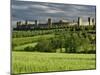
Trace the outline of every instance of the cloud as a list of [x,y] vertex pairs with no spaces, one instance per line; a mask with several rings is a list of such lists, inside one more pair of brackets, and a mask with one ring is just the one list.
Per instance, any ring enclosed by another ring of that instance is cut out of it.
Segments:
[[20,5],[22,6],[12,5],[12,9],[22,9],[20,10],[28,9],[28,7],[26,6]]
[[45,20],[49,17],[51,17],[55,19],[56,20],[61,18],[62,17],[66,19],[77,19],[77,17],[80,17],[78,16],[85,18],[90,17],[88,16],[93,17],[95,17],[95,11],[96,7],[94,6],[85,5],[81,5],[65,4],[50,3],[38,2],[34,2],[26,1],[28,2],[24,1],[19,1],[13,0],[11,7],[12,9],[11,13],[12,13],[13,20],[27,20],[25,19],[29,20],[33,20],[36,19],[41,20]]

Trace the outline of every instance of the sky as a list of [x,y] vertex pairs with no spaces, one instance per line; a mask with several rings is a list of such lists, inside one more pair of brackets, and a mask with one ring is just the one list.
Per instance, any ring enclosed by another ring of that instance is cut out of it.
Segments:
[[88,17],[92,17],[95,18],[96,11],[95,13],[96,8],[95,6],[87,5],[78,5],[68,4],[54,3],[40,2],[28,1],[12,0],[11,7],[11,12],[12,22],[14,25],[16,21],[22,21],[27,20],[31,21],[38,20],[41,22],[46,22],[49,17],[52,18],[53,21],[59,21],[60,19],[69,20],[67,21],[76,20],[76,22],[78,17],[82,17],[83,20],[86,21]]

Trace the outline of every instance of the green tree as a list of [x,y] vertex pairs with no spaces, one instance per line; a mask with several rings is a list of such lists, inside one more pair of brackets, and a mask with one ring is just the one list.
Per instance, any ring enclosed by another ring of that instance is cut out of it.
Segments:
[[71,36],[67,36],[65,40],[65,46],[66,52],[71,53],[76,53],[78,48],[80,44],[80,40],[77,34],[75,33],[71,34],[69,35]]
[[41,42],[40,40],[36,46],[35,45],[35,50],[42,52],[54,52],[54,51],[50,42],[50,40],[41,40]]

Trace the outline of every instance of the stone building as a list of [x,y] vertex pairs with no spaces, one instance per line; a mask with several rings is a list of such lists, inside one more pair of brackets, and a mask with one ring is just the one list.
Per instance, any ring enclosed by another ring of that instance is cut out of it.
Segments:
[[81,26],[82,24],[82,18],[80,17],[78,17],[78,26]]
[[48,27],[51,28],[52,28],[52,22],[51,18],[48,18]]
[[92,18],[90,17],[88,17],[88,21],[89,25],[93,25],[92,22]]

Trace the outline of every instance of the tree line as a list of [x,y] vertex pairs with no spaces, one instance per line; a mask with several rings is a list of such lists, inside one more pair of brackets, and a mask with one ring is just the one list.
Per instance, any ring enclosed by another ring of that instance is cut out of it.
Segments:
[[88,32],[83,31],[85,32],[73,32],[73,33],[69,31],[70,32],[67,32],[55,33],[55,37],[53,37],[49,39],[39,40],[38,43],[34,48],[29,46],[24,49],[26,51],[31,51],[46,52],[57,52],[57,49],[61,50],[59,52],[63,53],[61,52],[68,53],[96,53],[96,49],[95,51],[96,47],[95,45],[96,43],[96,39],[95,35],[90,35],[86,33]]

